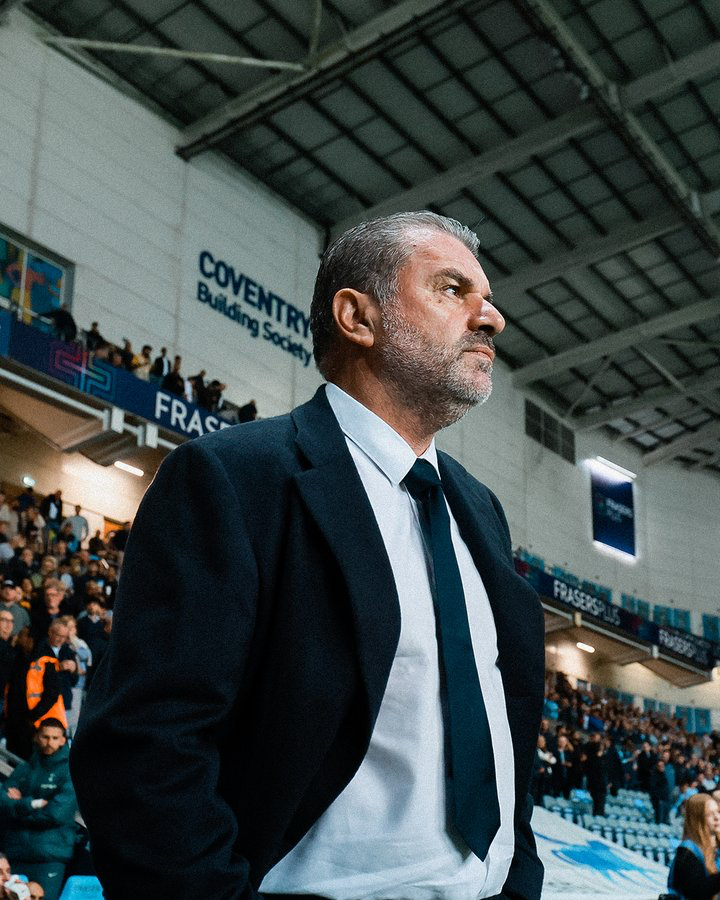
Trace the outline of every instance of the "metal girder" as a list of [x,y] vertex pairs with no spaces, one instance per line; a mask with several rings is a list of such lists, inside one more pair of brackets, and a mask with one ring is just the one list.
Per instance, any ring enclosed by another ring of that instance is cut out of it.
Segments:
[[720,420],[712,420],[693,432],[684,433],[664,444],[644,454],[642,458],[643,465],[647,467],[672,458],[683,452],[691,449],[699,444],[720,438]]
[[229,101],[185,129],[176,150],[183,159],[191,158],[258,116],[267,115],[278,101],[287,102],[288,98],[296,98],[313,89],[324,80],[334,77],[363,60],[366,55],[378,52],[386,43],[422,26],[445,16],[452,10],[470,1],[463,0],[403,0],[309,57],[306,71],[299,73],[284,73],[265,80],[254,88]]
[[449,199],[460,190],[489,178],[499,171],[511,169],[521,164],[533,154],[546,152],[570,139],[590,131],[598,125],[597,113],[590,104],[581,106],[524,133],[483,153],[478,154],[432,177],[338,223],[333,228],[333,234],[340,234],[353,224],[397,211],[422,208],[432,203]]
[[702,458],[695,462],[690,464],[689,468],[693,469],[708,468],[716,466],[720,463],[720,450],[704,460]]
[[638,106],[649,100],[669,93],[691,80],[696,80],[704,76],[720,70],[720,41],[716,41],[710,45],[671,62],[665,67],[638,78],[621,90],[623,104],[630,108]]
[[582,391],[565,412],[563,416],[563,421],[567,421],[572,415],[575,409],[578,407],[611,365],[612,360],[609,356],[604,358],[599,366],[593,375],[587,383],[583,385]]
[[595,411],[577,416],[568,420],[567,424],[575,430],[583,431],[598,428],[620,419],[630,418],[647,409],[658,407],[671,406],[678,402],[684,402],[688,396],[696,396],[720,388],[720,375],[710,377],[702,375],[685,381],[680,388],[665,385],[649,389],[640,396],[619,402]]
[[697,192],[691,189],[648,133],[637,117],[623,106],[621,89],[606,76],[548,0],[526,0],[538,21],[573,69],[586,81],[598,106],[607,122],[619,132],[632,147],[635,154],[709,252],[716,258],[720,258],[720,230],[703,210]]
[[698,301],[681,308],[610,334],[539,361],[534,362],[513,372],[513,385],[520,387],[567,370],[572,367],[585,365],[589,362],[607,355],[613,356],[626,348],[671,331],[720,315],[720,294],[711,298]]
[[207,62],[305,72],[306,67],[302,64],[284,61],[201,51],[194,51],[177,48],[124,43],[53,35],[43,37],[44,43],[64,47],[77,47],[90,50],[98,50],[139,55],[151,55]]
[[[357,222],[397,211],[419,208],[447,199],[460,188],[476,184],[502,170],[507,171],[521,164],[532,155],[545,153],[567,141],[599,126],[602,122],[594,105],[585,104],[510,140],[489,151],[477,155],[433,177],[336,224],[332,229],[335,236]],[[629,83],[621,89],[621,103],[628,109],[638,106],[650,99],[664,94],[688,80],[720,69],[720,41]],[[713,204],[717,211],[717,199]],[[710,213],[703,207],[706,216]]]
[[713,349],[720,350],[720,341],[710,341],[687,339],[662,338],[658,339],[660,343],[672,346],[687,346],[696,349]]
[[565,250],[542,261],[522,267],[509,276],[493,280],[492,284],[493,292],[500,298],[521,292],[562,276],[575,269],[582,268],[609,258],[619,253],[641,245],[676,229],[682,224],[674,212],[665,212],[651,218],[614,231],[610,234],[581,243],[573,250]]
[[[575,270],[600,262],[622,252],[630,250],[682,227],[684,223],[673,211],[667,211],[617,230],[608,235],[581,242],[575,249],[562,251],[544,260],[517,269],[513,274],[493,281],[493,291],[501,299],[537,286]],[[703,208],[708,215],[720,211],[720,190],[700,196]]]
[[631,440],[641,435],[644,435],[651,431],[656,431],[661,428],[676,422],[676,416],[665,416],[661,419],[655,420],[651,423],[647,423],[628,432],[624,432],[619,434],[613,438],[613,443],[621,443],[628,440]]

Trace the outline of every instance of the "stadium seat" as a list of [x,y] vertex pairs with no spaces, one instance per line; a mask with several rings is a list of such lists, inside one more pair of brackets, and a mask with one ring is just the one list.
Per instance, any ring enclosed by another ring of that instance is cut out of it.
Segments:
[[67,881],[60,896],[59,900],[103,900],[103,892],[102,887],[98,879],[94,876],[86,876],[78,875],[76,876],[71,876]]

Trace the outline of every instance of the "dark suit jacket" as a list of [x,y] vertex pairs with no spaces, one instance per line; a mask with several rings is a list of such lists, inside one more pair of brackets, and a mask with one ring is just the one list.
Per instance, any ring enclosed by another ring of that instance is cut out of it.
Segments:
[[[141,505],[129,540],[117,597],[111,645],[93,681],[70,757],[81,810],[88,825],[97,869],[109,898],[254,898],[263,875],[297,842],[350,781],[365,756],[399,638],[400,612],[391,569],[374,514],[322,388],[313,400],[286,416],[231,428],[185,444],[166,458]],[[505,890],[508,897],[539,898],[542,874],[529,825],[528,786],[543,702],[544,649],[542,612],[532,588],[514,571],[507,525],[498,500],[452,459],[441,452],[438,460],[446,495],[485,584],[493,610],[515,760],[517,849]]]

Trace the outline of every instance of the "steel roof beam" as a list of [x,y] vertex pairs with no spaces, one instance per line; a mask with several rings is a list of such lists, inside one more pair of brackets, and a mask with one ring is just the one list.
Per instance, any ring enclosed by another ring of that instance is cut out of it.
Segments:
[[[404,209],[415,209],[447,199],[461,188],[482,181],[502,170],[507,171],[523,163],[532,155],[546,153],[570,139],[581,135],[600,125],[602,121],[593,105],[586,104],[547,122],[496,147],[462,162],[444,172],[338,223],[332,230],[337,235],[354,223]],[[664,94],[688,80],[720,69],[720,41],[631,82],[621,89],[622,104],[628,108],[638,106],[650,99]]]
[[626,142],[638,160],[692,229],[705,248],[716,258],[720,257],[720,229],[705,214],[696,191],[692,190],[655,142],[637,117],[623,106],[621,88],[609,79],[568,26],[549,0],[526,0],[541,27],[562,53],[568,64],[587,84],[605,120]]
[[649,100],[665,95],[682,86],[688,81],[696,80],[720,70],[720,41],[716,41],[710,45],[671,62],[667,66],[640,77],[622,89],[621,94],[624,105],[631,108],[636,107]]
[[613,356],[625,349],[664,334],[720,315],[720,294],[710,298],[698,301],[672,311],[554,355],[548,358],[531,363],[513,372],[513,384],[517,387],[521,387],[565,371],[572,367],[581,366],[607,355]]
[[449,199],[465,187],[472,186],[491,177],[501,170],[510,170],[524,163],[531,155],[548,152],[572,138],[580,136],[598,126],[599,122],[595,108],[588,104],[579,107],[496,146],[491,150],[475,155],[451,168],[350,217],[336,224],[332,230],[338,235],[354,223],[402,210],[423,208],[433,203]]
[[504,295],[516,294],[567,274],[573,270],[603,261],[619,253],[639,246],[675,230],[682,225],[675,213],[665,212],[656,216],[613,231],[609,234],[581,243],[575,249],[562,251],[537,263],[524,266],[506,277],[495,279],[492,284],[494,293],[500,298]]
[[262,81],[254,88],[232,99],[185,129],[176,150],[182,158],[189,159],[216,143],[254,118],[268,115],[278,101],[284,103],[303,95],[326,80],[337,76],[350,67],[354,67],[369,54],[375,55],[389,42],[399,39],[425,25],[443,18],[451,11],[470,0],[403,0],[308,57],[306,71],[298,73],[285,73]]
[[664,444],[644,454],[642,458],[643,466],[648,467],[672,458],[682,453],[690,450],[702,443],[715,441],[720,435],[720,420],[715,419],[708,422],[695,431],[684,433]]
[[701,375],[687,380],[679,387],[668,386],[664,385],[646,390],[641,396],[631,398],[597,410],[576,416],[567,420],[567,425],[575,430],[590,430],[607,425],[616,420],[631,418],[648,409],[659,407],[671,407],[676,403],[685,402],[686,398],[700,396],[720,387],[720,375],[712,376]]

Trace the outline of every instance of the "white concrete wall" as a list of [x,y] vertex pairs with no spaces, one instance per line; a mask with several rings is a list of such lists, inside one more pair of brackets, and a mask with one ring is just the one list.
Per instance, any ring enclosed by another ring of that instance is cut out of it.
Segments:
[[[173,153],[179,132],[157,115],[37,40],[38,27],[16,10],[0,34],[0,223],[76,264],[73,313],[80,328],[98,319],[101,332],[114,343],[127,336],[137,352],[144,343],[182,355],[185,376],[203,369],[227,384],[226,398],[241,403],[254,398],[263,417],[279,413],[307,398],[319,381],[316,371],[272,344],[197,301],[198,255],[203,248],[307,313],[320,246],[320,231],[276,196],[213,153],[186,164]],[[309,350],[311,341],[294,337]],[[261,327],[268,317],[259,315]]]

